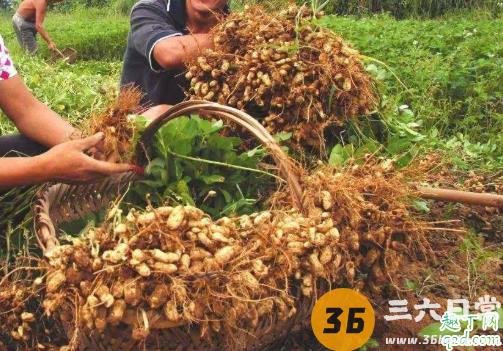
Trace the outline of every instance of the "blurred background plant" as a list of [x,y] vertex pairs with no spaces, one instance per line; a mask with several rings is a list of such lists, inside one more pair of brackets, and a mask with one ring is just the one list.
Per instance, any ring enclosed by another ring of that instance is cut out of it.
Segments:
[[11,0],[0,0],[0,10],[11,10],[13,5]]
[[[387,13],[396,18],[400,19],[413,17],[432,18],[445,15],[454,11],[476,10],[485,12],[492,15],[497,15],[503,13],[503,1],[495,0],[329,0],[323,10],[328,14],[366,16],[374,14],[380,14]],[[239,1],[233,1],[234,6],[243,6],[243,4],[259,4],[273,8],[277,8],[287,6],[294,1],[284,0],[241,0]],[[295,1],[298,5],[305,3],[305,1]]]
[[[399,19],[415,17],[428,18],[432,18],[445,15],[457,11],[466,11],[476,10],[492,16],[497,16],[503,12],[503,0],[328,0],[326,6],[322,9],[328,14],[364,16],[387,13],[394,17]],[[62,11],[72,11],[79,8],[106,8],[121,14],[128,14],[133,5],[137,0],[68,0],[52,5],[52,8]],[[232,0],[231,5],[234,9],[238,9],[246,5],[260,4],[268,8],[275,9],[287,6],[292,3],[300,5],[306,1],[280,0]],[[10,11],[17,6],[20,0],[0,0],[0,10],[5,10]]]

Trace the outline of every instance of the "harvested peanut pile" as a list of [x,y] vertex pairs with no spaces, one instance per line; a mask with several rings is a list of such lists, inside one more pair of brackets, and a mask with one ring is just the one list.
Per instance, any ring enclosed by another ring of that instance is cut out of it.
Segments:
[[[370,294],[383,296],[394,293],[392,287],[386,283],[392,281],[396,271],[400,269],[401,255],[406,254],[413,260],[435,258],[427,239],[427,228],[432,228],[410,207],[416,193],[410,181],[420,177],[414,169],[406,169],[400,172],[395,169],[391,163],[380,163],[379,160],[367,159],[364,165],[348,165],[343,170],[325,165],[304,178],[302,186],[304,190],[303,205],[310,217],[319,216],[324,209],[329,208],[333,222],[346,242],[344,249],[350,259],[349,267],[354,266],[356,272],[369,274],[366,281],[358,278],[354,280],[355,287],[368,290]],[[288,198],[284,192],[277,192],[271,200],[275,205],[281,207],[286,205]],[[339,275],[335,280],[335,284],[345,284]],[[353,282],[349,274],[346,280]]]
[[8,350],[21,349],[25,350],[50,349],[59,345],[64,345],[67,341],[64,331],[56,320],[46,317],[41,306],[41,294],[46,290],[41,277],[45,271],[45,267],[36,267],[33,262],[23,259],[19,259],[16,264],[18,268],[13,270],[0,278],[0,332],[0,350]]
[[323,148],[323,132],[328,126],[341,125],[349,118],[369,114],[375,109],[377,100],[370,77],[365,71],[358,53],[334,33],[314,24],[312,11],[305,7],[299,8],[294,6],[278,14],[264,11],[261,7],[253,7],[242,12],[231,14],[213,30],[215,47],[189,63],[186,78],[190,80],[189,97],[217,102],[242,109],[260,120],[271,133],[292,132],[295,142]]
[[280,322],[297,318],[298,327],[309,321],[309,313],[304,312],[310,301],[331,286],[346,286],[364,289],[367,294],[385,294],[392,290],[390,282],[401,261],[402,255],[429,255],[422,222],[413,218],[407,204],[412,192],[400,174],[380,165],[354,166],[343,171],[325,167],[304,178],[304,213],[279,208],[291,208],[283,191],[273,198],[274,210],[214,221],[199,209],[187,206],[148,208],[142,211],[132,210],[126,214],[115,208],[110,211],[108,222],[65,245],[59,246],[48,254],[48,263],[38,264],[44,273],[38,283],[44,290],[39,294],[45,315],[66,326],[70,346],[77,346],[87,335],[104,345],[115,348],[138,344],[154,349],[162,344],[164,349],[176,349],[181,340],[174,335],[196,335],[193,339],[202,344],[236,350],[249,348],[261,330],[289,332]]
[[2,322],[2,326],[7,326],[9,330],[3,329],[1,333],[8,333],[2,338],[10,337],[19,342],[28,341],[30,337],[30,332],[32,328],[31,323],[35,321],[35,314],[26,311],[27,305],[25,299],[34,293],[29,287],[14,283],[8,287],[3,286],[0,290],[0,311],[2,311],[2,315],[0,315],[0,321]]

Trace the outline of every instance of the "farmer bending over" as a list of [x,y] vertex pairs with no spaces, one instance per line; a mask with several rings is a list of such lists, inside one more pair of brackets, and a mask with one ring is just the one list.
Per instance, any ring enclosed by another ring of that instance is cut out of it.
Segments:
[[38,31],[51,50],[55,50],[56,46],[45,29],[43,25],[46,13],[47,7],[49,3],[56,3],[64,0],[22,0],[17,11],[12,18],[12,23],[18,39],[19,43],[24,50],[30,53],[35,53],[38,48],[36,37]]
[[[228,13],[227,0],[140,0],[132,9],[130,22],[131,26],[124,59],[121,82],[121,86],[132,84],[138,87],[146,94],[141,103],[146,104],[176,104],[185,99],[184,89],[188,88],[188,83],[183,74],[185,60],[202,50],[213,47],[213,41],[209,31],[217,22],[219,14]],[[158,106],[160,113],[163,106]]]
[[[0,35],[0,108],[13,122],[23,135],[0,136],[0,188],[9,188],[22,185],[34,184],[49,181],[58,181],[70,183],[89,182],[111,174],[133,170],[134,166],[125,164],[117,164],[96,160],[85,153],[91,149],[98,147],[103,135],[100,133],[84,139],[71,140],[71,136],[79,134],[77,130],[32,95],[17,74],[8,51],[4,45],[2,37]],[[34,157],[19,157],[19,155],[30,156]]]

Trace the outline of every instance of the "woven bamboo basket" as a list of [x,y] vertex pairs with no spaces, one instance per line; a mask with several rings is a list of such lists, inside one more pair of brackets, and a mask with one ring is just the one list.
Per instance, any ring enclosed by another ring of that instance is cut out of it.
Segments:
[[[128,184],[138,179],[133,173],[126,173],[121,175],[108,178],[98,184],[78,185],[55,184],[47,186],[39,192],[34,208],[35,227],[38,243],[46,256],[58,245],[57,229],[60,224],[84,217],[86,214],[98,211],[123,192]],[[279,173],[285,180],[291,193],[293,207],[301,210],[302,192],[292,161],[282,150],[273,138],[260,123],[245,113],[236,109],[204,101],[187,101],[174,106],[150,124],[144,132],[136,148],[136,161],[138,165],[146,165],[148,161],[148,149],[155,134],[166,122],[180,116],[196,113],[202,116],[218,117],[235,122],[253,134],[269,152],[276,164]],[[139,343],[131,339],[131,326],[126,322],[119,328],[108,330],[103,334],[88,334],[76,328],[66,327],[69,340],[78,340],[79,350],[134,350],[138,349],[202,351],[217,350],[225,347],[221,340],[205,341],[201,339],[198,325],[167,325],[150,321],[152,332],[147,343]],[[314,302],[313,298],[304,298],[296,288],[292,287],[292,296],[298,296],[296,305],[297,313],[286,321],[279,321],[275,316],[260,321],[256,329],[247,331],[246,336],[240,343],[239,350],[261,350],[272,349],[293,331],[305,327],[305,323],[309,321],[310,312]]]

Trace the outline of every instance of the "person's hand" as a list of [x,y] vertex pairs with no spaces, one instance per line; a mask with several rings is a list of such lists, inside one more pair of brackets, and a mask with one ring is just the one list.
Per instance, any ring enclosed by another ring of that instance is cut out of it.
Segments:
[[57,48],[56,44],[52,41],[51,40],[48,44],[48,48],[52,51],[56,51],[57,49]]
[[152,121],[156,119],[172,107],[171,105],[163,104],[159,105],[156,105],[141,113],[141,115],[150,121]]
[[103,133],[99,133],[84,139],[70,141],[57,145],[44,154],[40,156],[43,160],[43,170],[49,179],[65,183],[86,183],[96,181],[108,175],[130,171],[136,171],[138,167],[127,164],[118,164],[97,160],[85,154],[85,152],[97,146],[103,138]]
[[[86,151],[86,154],[98,160],[106,160],[105,153],[105,144],[103,138],[94,146]],[[69,134],[65,136],[61,143],[70,141],[79,140],[86,138],[84,132],[78,129],[74,128]],[[110,162],[115,162],[115,160],[107,160]]]

